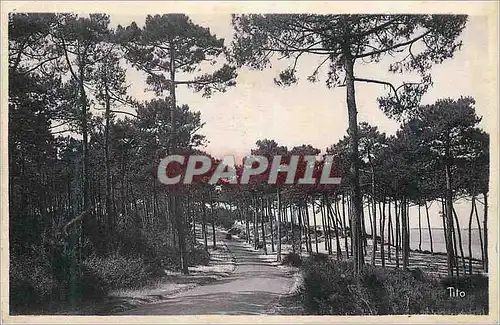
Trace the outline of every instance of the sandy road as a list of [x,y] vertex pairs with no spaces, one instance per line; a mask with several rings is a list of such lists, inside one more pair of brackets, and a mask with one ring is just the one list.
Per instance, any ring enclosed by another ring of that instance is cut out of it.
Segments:
[[235,241],[227,241],[227,245],[236,260],[236,268],[231,275],[208,285],[200,286],[177,294],[160,303],[141,306],[123,313],[122,315],[188,315],[211,314],[236,315],[265,314],[271,309],[281,295],[288,293],[294,282],[293,278],[281,269],[259,258],[260,252],[256,252],[245,246],[244,242],[233,240]]

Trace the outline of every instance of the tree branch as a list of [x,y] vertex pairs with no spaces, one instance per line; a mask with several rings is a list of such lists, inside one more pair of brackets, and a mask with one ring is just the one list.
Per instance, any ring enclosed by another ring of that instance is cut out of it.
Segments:
[[[390,87],[394,93],[395,96],[398,103],[400,103],[399,96],[398,98],[397,90],[392,83],[384,81],[377,80],[371,79],[354,77],[354,81],[358,81],[363,82],[380,84],[385,85]],[[399,90],[399,87],[398,88]]]
[[354,56],[355,59],[360,58],[371,56],[383,53],[383,52],[387,52],[395,49],[409,45],[421,39],[427,35],[431,33],[428,31],[417,37],[406,42],[400,43],[392,46],[388,48],[384,48],[380,50],[376,51],[369,52],[361,55]]

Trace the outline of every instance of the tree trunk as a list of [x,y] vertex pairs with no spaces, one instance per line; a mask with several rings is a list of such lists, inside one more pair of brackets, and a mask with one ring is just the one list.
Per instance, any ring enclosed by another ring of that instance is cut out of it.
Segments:
[[269,196],[266,196],[266,202],[270,225],[270,230],[271,234],[270,238],[271,244],[271,252],[275,253],[274,236],[273,221],[274,217],[272,213],[272,209],[271,204],[269,198]]
[[293,208],[291,203],[289,207],[290,213],[291,227],[291,231],[292,241],[291,239],[292,245],[292,251],[295,255],[296,251],[295,238],[295,234],[293,216]]
[[484,216],[483,221],[484,241],[484,253],[483,266],[485,271],[488,272],[488,235],[487,231],[488,227],[487,223],[488,217],[488,193],[484,192],[486,193],[483,193],[484,199]]
[[360,231],[361,241],[361,252],[363,256],[363,257],[367,255],[367,241],[366,222],[366,218],[363,204],[362,206],[361,213],[361,223],[360,227],[361,233]]
[[430,250],[432,255],[434,254],[433,247],[433,241],[431,227],[430,223],[429,208],[427,205],[427,203],[425,200],[426,216],[427,220],[428,228],[430,243]]
[[385,268],[385,236],[384,238],[385,232],[385,222],[386,218],[385,211],[385,199],[384,199],[381,204],[382,204],[382,210],[380,214],[381,220],[380,232],[381,236],[381,248],[380,246],[381,259],[382,267]]
[[446,193],[445,200],[446,208],[447,232],[447,238],[451,251],[448,252],[447,257],[448,268],[449,274],[451,271],[449,270],[453,268],[454,262],[455,257],[453,247],[453,230],[454,228],[452,210],[453,212],[453,194],[451,184],[451,168],[449,160],[449,155],[447,152],[447,159],[445,168],[446,186]]
[[[310,227],[310,219],[308,209],[308,200],[306,195],[305,202],[305,208],[304,206],[305,212],[307,226],[307,230],[306,231],[308,240],[309,248],[309,252],[311,255],[312,251],[312,241]],[[317,247],[317,243],[316,241],[316,245]],[[316,232],[316,229],[315,230]]]
[[110,109],[111,111],[110,102],[110,98],[108,93],[107,80],[105,80],[106,103],[105,104],[105,142],[104,146],[105,152],[105,190],[106,188],[105,195],[106,208],[107,220],[107,230],[109,235],[113,234],[114,230],[114,212],[112,207],[111,188],[111,176],[109,150],[110,119]]
[[399,223],[400,225],[399,218],[400,217],[398,207],[397,200],[396,198],[394,202],[395,208],[395,217],[396,225],[395,223],[396,239],[396,245],[395,250],[396,250],[395,254],[396,262],[396,268],[399,268],[400,263],[399,259],[399,255],[400,249],[399,250],[400,244],[400,232],[399,227],[400,229]]
[[262,239],[264,252],[267,256],[267,247],[265,230],[264,221],[264,210],[263,199],[261,195],[260,202],[260,207],[261,223]]
[[329,238],[328,245],[328,254],[331,255],[333,254],[333,243],[332,230],[331,220],[332,220],[329,216],[328,207],[329,205],[328,194],[325,194],[325,206],[324,204],[325,212],[325,216],[327,224],[328,238]]
[[328,199],[328,197],[326,197],[327,203],[328,214],[333,224],[335,234],[336,246],[336,257],[338,260],[342,259],[342,254],[340,244],[338,229],[336,219],[335,221],[334,216],[331,205]]
[[324,241],[325,251],[328,251],[328,238],[327,227],[327,223],[324,212],[323,207],[324,205],[323,198],[321,198],[319,206],[322,220],[322,225]]
[[376,211],[375,190],[375,178],[373,164],[371,167],[371,174],[372,180],[371,184],[372,196],[372,214],[373,218],[372,225],[372,242],[373,246],[372,257],[372,265],[375,265],[375,261],[377,248],[377,228]]
[[466,264],[464,256],[463,244],[462,239],[460,226],[458,217],[454,208],[453,209],[453,213],[455,220],[457,228],[458,239],[461,256],[463,267],[464,276],[466,273]]
[[[477,205],[474,201],[474,208],[476,219],[478,226],[478,230],[480,242],[481,254],[481,258],[483,262],[483,269],[484,267],[484,257],[483,240],[481,227],[481,223],[480,223],[477,209]],[[487,246],[487,244],[484,245]]]
[[[387,250],[388,260],[391,261],[391,244],[394,242],[393,237],[394,233],[392,228],[393,224],[392,226],[391,206],[391,200],[389,197],[388,204],[388,241]],[[392,234],[392,238],[391,240],[391,236]]]
[[359,180],[360,176],[359,165],[359,138],[358,131],[357,110],[355,97],[354,74],[354,60],[350,52],[350,47],[344,48],[344,66],[346,73],[345,80],[347,96],[347,101],[349,125],[348,131],[349,135],[351,152],[350,161],[351,183],[353,195],[353,207],[352,222],[353,242],[354,272],[358,276],[364,264],[364,257],[361,240],[361,222],[362,200],[360,185]]
[[259,235],[258,232],[258,225],[257,206],[257,202],[255,196],[253,196],[252,199],[253,211],[253,215],[254,219],[253,226],[254,238],[253,236],[254,244],[254,249],[257,250],[258,248]]
[[475,197],[476,196],[472,196],[472,203],[468,226],[468,244],[469,262],[469,266],[468,271],[469,269],[469,274],[472,275],[472,260],[473,256],[472,251],[472,243],[471,245],[472,239],[472,224],[474,211]]
[[189,274],[187,258],[186,244],[185,240],[184,227],[185,227],[184,223],[184,219],[180,217],[183,215],[182,210],[182,203],[177,201],[179,200],[178,195],[171,195],[172,203],[173,214],[179,216],[177,219],[176,217],[176,224],[178,231],[178,239],[180,256],[181,268],[183,274]]
[[281,188],[277,187],[277,207],[278,213],[277,218],[278,224],[277,229],[278,237],[277,256],[277,262],[281,262],[281,200],[280,189]]
[[88,150],[88,123],[87,98],[84,84],[85,58],[80,58],[79,73],[79,81],[78,79],[80,96],[81,114],[82,140],[82,148],[83,168],[82,172],[83,178],[83,202],[84,210],[87,211],[90,207],[89,187],[90,187],[89,163]]
[[447,225],[446,218],[446,209],[445,200],[443,197],[441,200],[442,215],[443,233],[444,235],[447,254],[447,265],[448,275],[451,276],[453,275],[453,267],[451,263],[450,265],[449,256],[451,251],[453,251],[453,246],[452,246],[450,241],[449,241]]
[[206,203],[202,200],[201,204],[202,204],[203,215],[202,216],[202,232],[204,243],[205,251],[209,252],[208,251],[208,246],[207,229],[206,222],[207,218],[206,207]]
[[212,235],[213,244],[213,248],[216,249],[216,238],[215,221],[215,216],[216,212],[215,212],[213,199],[212,194],[212,192],[208,192],[210,193],[210,198],[211,216]]
[[[302,246],[302,241],[303,233],[302,235],[303,230],[302,219],[302,215],[301,210],[299,205],[297,208],[297,212],[299,228],[299,251],[301,254],[303,249]],[[307,241],[306,242],[306,250],[307,248]],[[307,240],[307,236],[306,239]]]
[[314,206],[314,199],[312,196],[311,201],[312,205],[313,219],[314,229],[315,239],[315,243],[316,253],[319,253],[318,240],[317,231],[317,227],[316,214]]
[[406,205],[406,198],[403,198],[400,205],[401,211],[401,224],[402,230],[401,235],[402,233],[402,253],[403,265],[403,269],[407,270],[409,260],[408,259],[408,252],[407,248],[408,240],[407,226]]
[[419,246],[419,251],[422,252],[422,234],[421,217],[421,206],[419,201],[418,206],[418,215],[419,233],[419,243],[418,248]]
[[345,201],[345,197],[343,191],[342,193],[342,217],[344,229],[344,241],[346,258],[349,258],[348,239],[348,230],[347,232],[348,226],[346,220]]

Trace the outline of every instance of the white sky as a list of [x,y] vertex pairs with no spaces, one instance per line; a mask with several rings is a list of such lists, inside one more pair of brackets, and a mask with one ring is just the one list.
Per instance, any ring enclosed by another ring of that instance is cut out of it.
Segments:
[[[288,88],[281,88],[274,85],[273,79],[287,63],[277,61],[272,68],[261,71],[242,69],[238,71],[237,85],[224,93],[218,93],[208,100],[184,87],[178,89],[177,99],[179,104],[188,104],[193,111],[201,111],[202,119],[207,124],[201,131],[210,142],[205,150],[217,156],[230,154],[239,157],[249,153],[257,140],[264,138],[274,139],[279,143],[290,147],[302,144],[310,144],[322,150],[334,143],[346,133],[348,123],[345,96],[345,88],[328,89],[325,85],[323,76],[318,83],[311,84],[305,78],[315,67],[319,59],[314,56],[309,56],[300,61],[298,68],[300,79],[298,84]],[[481,125],[488,132],[495,130],[495,125],[487,118],[489,107],[487,88],[478,86],[488,82],[485,72],[493,65],[487,59],[488,46],[487,22],[485,16],[471,16],[468,24],[461,37],[465,45],[453,58],[432,69],[434,86],[424,98],[424,103],[432,103],[438,98],[466,96],[475,97],[477,113],[485,118]],[[384,115],[377,105],[376,98],[388,92],[382,85],[357,83],[356,90],[359,122],[365,121],[378,126],[381,131],[392,133],[397,129],[398,124]],[[208,27],[219,37],[223,37],[227,46],[232,38],[232,30],[229,14],[213,15],[189,15],[195,23]],[[402,78],[387,72],[390,57],[379,64],[356,64],[355,75],[360,76],[392,81],[397,84],[412,77],[407,75]],[[131,67],[128,73],[131,94],[138,99],[149,99],[154,97],[153,92],[145,92],[144,76]],[[134,21],[140,26],[144,23],[145,15],[122,15],[112,14],[111,19],[113,27],[119,24],[127,25]]]

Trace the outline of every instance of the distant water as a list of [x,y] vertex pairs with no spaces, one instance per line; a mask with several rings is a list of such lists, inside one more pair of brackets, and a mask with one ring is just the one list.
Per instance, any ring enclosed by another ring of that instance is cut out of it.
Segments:
[[[446,252],[446,246],[443,228],[431,228],[434,252]],[[481,250],[479,233],[479,229],[472,229],[471,233],[472,253],[472,257],[481,259]],[[419,228],[412,228],[410,231],[410,249],[419,249]],[[429,233],[427,228],[422,228],[421,245],[422,250],[430,250],[430,240]],[[468,246],[469,240],[468,229],[462,229],[461,232],[462,240],[462,244],[464,252],[464,256],[469,256]],[[460,254],[460,250],[458,238],[458,234],[456,234],[457,238],[457,246],[458,254]]]

